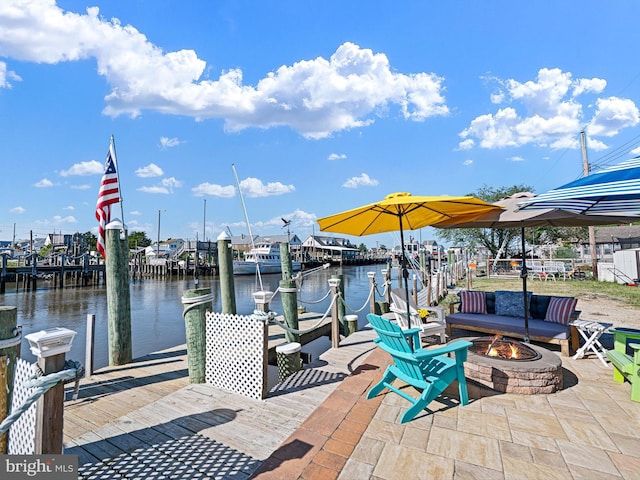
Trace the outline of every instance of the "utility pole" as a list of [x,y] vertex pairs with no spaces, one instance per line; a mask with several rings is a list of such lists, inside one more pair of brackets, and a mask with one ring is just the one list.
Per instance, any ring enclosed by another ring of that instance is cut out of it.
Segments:
[[204,199],[204,204],[203,223],[203,242],[206,241],[206,199]]
[[158,210],[158,223],[157,242],[157,253],[156,258],[159,259],[160,255],[160,228],[161,214],[161,210]]
[[[598,279],[597,252],[595,236],[595,230],[594,226],[588,226],[589,238],[590,252],[592,264],[593,279]],[[590,171],[587,155],[586,142],[586,136],[584,131],[580,132],[582,154],[583,172],[585,176],[589,175]]]

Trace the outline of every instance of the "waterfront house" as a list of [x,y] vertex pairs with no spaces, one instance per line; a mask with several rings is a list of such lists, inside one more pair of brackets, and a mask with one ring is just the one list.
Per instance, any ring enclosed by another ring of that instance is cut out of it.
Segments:
[[304,261],[340,263],[346,263],[355,260],[359,252],[358,248],[348,238],[338,237],[311,235],[302,243],[301,251]]

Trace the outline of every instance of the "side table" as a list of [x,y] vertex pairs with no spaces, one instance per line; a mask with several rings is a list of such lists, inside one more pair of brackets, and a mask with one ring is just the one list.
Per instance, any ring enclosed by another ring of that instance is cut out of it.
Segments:
[[607,366],[606,355],[607,350],[604,347],[600,342],[599,339],[604,332],[614,324],[608,323],[604,323],[585,320],[574,320],[568,323],[576,328],[585,341],[584,345],[578,349],[573,357],[575,359],[582,358],[588,350],[593,351],[604,365]]

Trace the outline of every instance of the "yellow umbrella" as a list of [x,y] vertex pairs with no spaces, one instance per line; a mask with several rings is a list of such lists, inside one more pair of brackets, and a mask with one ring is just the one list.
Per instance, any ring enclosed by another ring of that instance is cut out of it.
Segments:
[[[409,303],[409,297],[407,281],[409,275],[406,264],[403,233],[404,229],[414,230],[450,219],[458,218],[462,220],[474,218],[479,215],[494,210],[500,210],[501,207],[487,203],[475,197],[469,196],[414,196],[406,192],[401,192],[388,195],[381,201],[319,219],[320,230],[359,236],[396,231],[400,231],[402,253],[401,262],[404,281],[407,307]],[[409,311],[406,318],[410,318]]]

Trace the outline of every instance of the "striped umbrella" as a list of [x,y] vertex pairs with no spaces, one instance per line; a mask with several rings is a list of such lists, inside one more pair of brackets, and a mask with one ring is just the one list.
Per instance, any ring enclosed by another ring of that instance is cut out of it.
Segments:
[[519,203],[520,209],[545,209],[550,208],[561,209],[583,214],[602,214],[616,212],[631,212],[640,211],[640,157],[636,157],[619,164],[589,175],[577,180],[527,200]]

